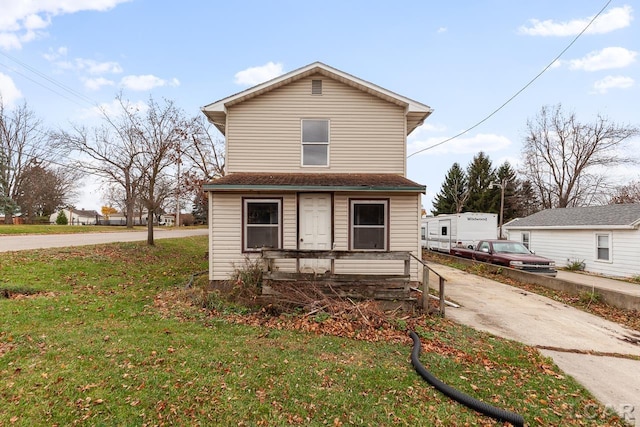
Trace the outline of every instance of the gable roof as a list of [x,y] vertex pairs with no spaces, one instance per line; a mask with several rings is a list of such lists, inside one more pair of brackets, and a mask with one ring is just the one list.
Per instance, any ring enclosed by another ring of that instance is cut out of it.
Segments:
[[101,217],[103,216],[96,211],[97,210],[89,210],[72,208],[70,209],[66,209],[68,210],[74,215],[93,218],[97,217]]
[[335,191],[373,191],[423,193],[426,191],[426,187],[399,175],[391,174],[377,174],[361,173],[357,174],[335,173],[246,173],[236,172],[212,181],[202,186],[205,191]]
[[407,116],[407,135],[420,125],[434,111],[431,107],[395,93],[369,82],[319,62],[315,62],[255,86],[202,107],[202,111],[213,124],[219,129],[221,133],[225,134],[226,111],[228,107],[260,95],[308,76],[316,74],[323,75],[405,108]]
[[523,228],[555,228],[574,229],[597,228],[637,228],[640,224],[640,204],[615,204],[611,205],[567,208],[548,209],[538,212],[527,217],[515,220],[504,226],[508,229]]

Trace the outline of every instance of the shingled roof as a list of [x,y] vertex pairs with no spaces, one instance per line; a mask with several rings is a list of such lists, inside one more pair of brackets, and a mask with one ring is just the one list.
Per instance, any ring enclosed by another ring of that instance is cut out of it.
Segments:
[[426,187],[399,175],[391,174],[375,174],[361,173],[357,174],[333,173],[243,173],[237,172],[209,182],[203,186],[205,191],[380,191],[425,193]]
[[515,220],[505,226],[506,229],[541,227],[547,228],[551,227],[556,228],[636,228],[640,225],[640,204],[616,204],[612,205],[581,207],[548,209],[538,212],[527,217]]

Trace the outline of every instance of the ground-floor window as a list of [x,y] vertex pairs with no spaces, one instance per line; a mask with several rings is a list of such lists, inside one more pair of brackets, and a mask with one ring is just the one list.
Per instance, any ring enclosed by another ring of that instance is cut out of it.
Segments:
[[350,245],[352,250],[388,250],[388,200],[350,200]]
[[281,248],[282,232],[282,223],[281,219],[282,199],[251,199],[247,198],[243,200],[243,230],[244,238],[243,251],[256,251],[262,248]]
[[611,261],[611,234],[596,234],[596,259],[602,261]]
[[528,249],[530,249],[530,232],[522,232],[521,237],[521,243]]

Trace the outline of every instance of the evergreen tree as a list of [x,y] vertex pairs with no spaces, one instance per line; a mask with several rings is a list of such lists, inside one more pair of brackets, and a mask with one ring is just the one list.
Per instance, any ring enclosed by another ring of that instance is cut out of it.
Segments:
[[542,205],[531,182],[527,180],[519,180],[517,183],[517,188],[515,193],[513,206],[514,210],[513,214],[513,218],[520,218],[528,216],[541,210],[542,209]]
[[[516,204],[517,177],[516,171],[512,168],[509,162],[505,161],[496,171],[496,182],[498,182],[502,185],[504,185],[504,192],[503,223],[515,218],[518,217]],[[496,196],[496,212],[499,212],[501,192],[502,191],[499,187]]]
[[192,214],[194,218],[194,222],[197,224],[207,224],[208,220],[208,198],[207,193],[204,192],[200,186],[200,189],[197,193],[192,206]]
[[499,202],[500,204],[499,193],[496,201],[495,191],[489,189],[489,185],[496,180],[491,161],[487,155],[483,152],[479,152],[472,160],[467,168],[468,191],[469,195],[464,211],[477,212],[490,212],[497,213],[499,209]]
[[467,181],[465,173],[457,162],[452,165],[447,174],[439,193],[435,196],[431,212],[433,215],[457,213],[462,212],[468,196],[467,188]]
[[56,224],[59,225],[67,225],[68,223],[68,219],[66,215],[62,209],[58,214],[56,220]]

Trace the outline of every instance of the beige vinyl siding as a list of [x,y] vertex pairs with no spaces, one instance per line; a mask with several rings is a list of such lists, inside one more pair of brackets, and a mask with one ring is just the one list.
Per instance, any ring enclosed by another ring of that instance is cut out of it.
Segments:
[[[420,253],[419,225],[420,221],[420,194],[394,195],[387,193],[347,193],[334,195],[334,234],[335,250],[348,250],[349,228],[349,199],[382,199],[389,201],[389,249],[393,251],[409,251],[418,257]],[[243,194],[218,193],[212,192],[209,197],[210,221],[209,276],[211,280],[227,280],[234,271],[234,265],[240,267],[245,264],[245,256],[255,260],[260,255],[242,253],[242,202]],[[283,198],[283,249],[297,249],[297,199],[295,194],[252,193],[250,197],[273,198]],[[403,261],[393,261],[379,262],[337,260],[335,264],[335,273],[378,274],[402,274],[404,270]],[[287,272],[295,272],[296,266],[295,260],[279,260],[276,264],[277,269]],[[411,264],[411,280],[417,281],[421,280],[422,269],[418,262],[412,259]]]
[[[227,108],[227,172],[274,172],[393,173],[405,175],[405,111],[402,107],[321,75],[313,75]],[[301,119],[330,119],[329,167],[302,167],[301,162]],[[311,82],[314,78],[323,80],[322,95],[311,95]]]
[[[336,250],[349,250],[349,199],[389,199],[389,251],[409,251],[418,257],[420,253],[420,239],[419,235],[420,221],[420,194],[404,195],[393,195],[386,193],[367,194],[357,193],[349,193],[345,194],[336,194],[334,200],[334,223],[335,231],[334,238]],[[401,261],[361,261],[337,260],[335,264],[335,273],[376,274],[403,274],[405,264]],[[421,280],[421,267],[418,262],[412,259],[411,264],[411,281]]]
[[[209,263],[209,280],[228,280],[236,267],[240,268],[244,265],[246,256],[252,260],[259,258],[259,253],[242,253],[242,201],[244,194],[217,193],[212,192],[209,198],[210,219],[209,230],[210,234]],[[296,220],[296,199],[294,195],[252,193],[250,197],[282,199],[282,214],[283,248],[292,249],[296,248],[297,225]],[[295,267],[295,260],[280,260],[275,266],[293,271]]]

